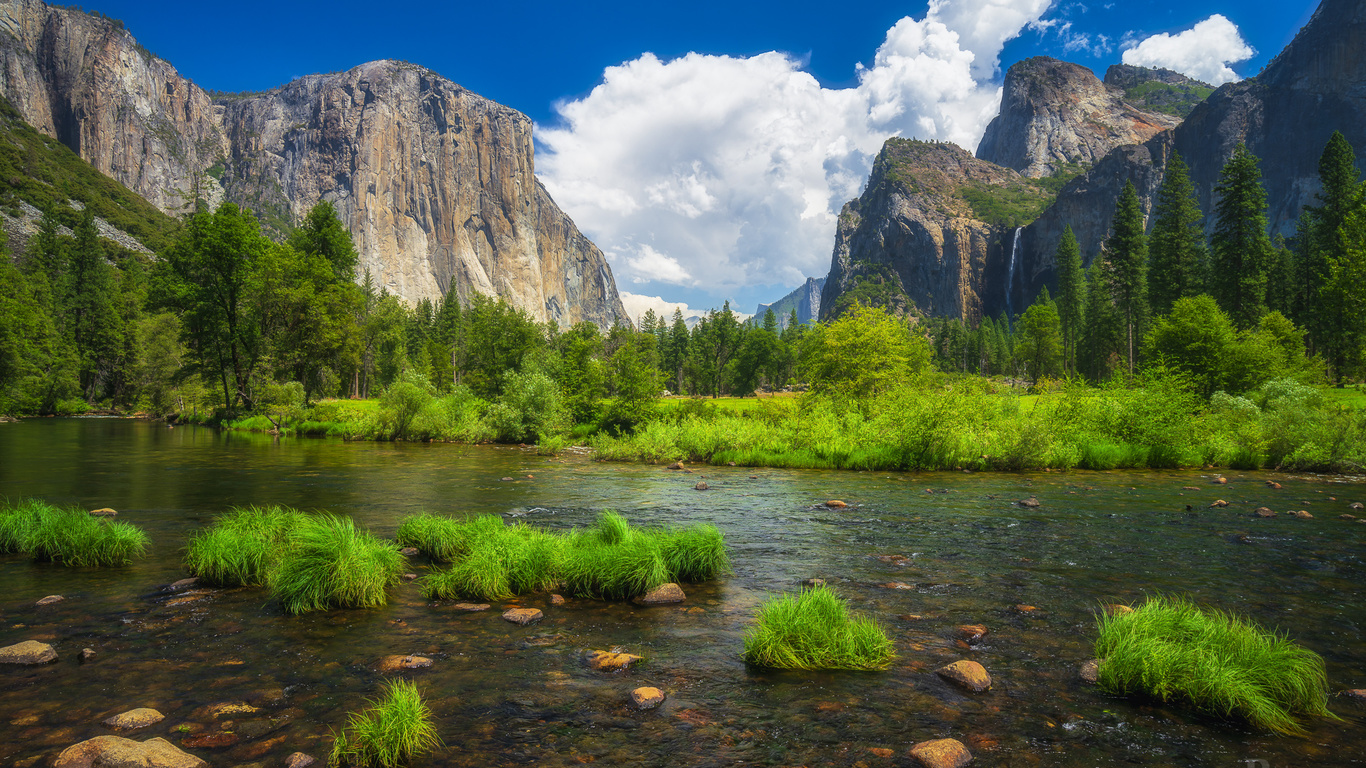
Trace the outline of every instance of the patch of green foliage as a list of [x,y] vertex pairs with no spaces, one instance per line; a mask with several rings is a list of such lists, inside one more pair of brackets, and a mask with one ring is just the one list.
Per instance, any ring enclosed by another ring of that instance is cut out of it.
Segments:
[[1125,91],[1125,100],[1149,110],[1185,118],[1195,106],[1210,96],[1216,89],[1198,83],[1178,84],[1171,84],[1151,79]]
[[1038,185],[1023,180],[1014,184],[993,184],[985,182],[970,182],[962,187],[958,192],[971,208],[974,218],[993,225],[1012,229],[1027,224],[1035,219],[1052,203],[1056,193],[1043,189]]
[[836,317],[842,316],[855,306],[882,308],[895,314],[904,314],[913,304],[906,293],[899,275],[889,263],[859,262],[852,266],[853,278],[851,285],[839,295],[832,315]]
[[350,714],[347,724],[334,739],[329,765],[372,766],[394,768],[431,752],[443,744],[433,723],[431,710],[425,704],[417,687],[412,681],[396,680],[384,684],[381,698],[369,702],[373,705],[364,711]]
[[216,521],[213,526],[194,535],[189,544],[184,562],[189,572],[214,586],[257,586],[267,584],[283,549],[290,537],[307,518],[302,512],[278,506],[234,508]]
[[16,505],[0,507],[0,553],[27,553],[37,562],[52,562],[71,567],[108,567],[129,565],[135,559],[143,555],[149,542],[147,534],[133,524],[96,517],[81,509],[61,509],[37,500],[25,500]]
[[1285,734],[1306,734],[1300,717],[1333,717],[1326,707],[1327,685],[1323,658],[1278,633],[1270,632],[1232,614],[1201,608],[1184,599],[1160,596],[1151,598],[1130,614],[1101,616],[1095,651],[1101,662],[1098,682],[1104,690],[1119,695],[1143,694],[1166,703],[1181,703],[1214,715],[1244,720],[1258,729]]
[[873,619],[851,614],[845,602],[826,586],[819,586],[793,595],[784,595],[765,602],[759,609],[756,625],[745,635],[744,658],[748,663],[764,668],[809,670],[824,669],[872,670],[887,668],[895,657],[894,645],[883,628]]
[[403,558],[392,544],[357,528],[351,519],[326,514],[304,518],[294,529],[270,582],[271,589],[288,613],[295,614],[333,608],[364,608],[384,606],[387,602],[387,589],[398,583]]

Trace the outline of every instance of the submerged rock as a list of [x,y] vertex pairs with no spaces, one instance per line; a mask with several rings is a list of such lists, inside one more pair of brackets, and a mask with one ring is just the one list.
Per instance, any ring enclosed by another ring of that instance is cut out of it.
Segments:
[[414,557],[419,555],[419,550],[414,547],[404,547],[399,550],[400,554],[406,557]]
[[1300,510],[1296,511],[1289,511],[1288,514],[1296,518],[1303,519],[1313,519],[1313,515],[1305,510]]
[[49,595],[38,600],[35,604],[37,606],[45,606],[57,603],[65,600],[66,598],[61,595]]
[[1104,612],[1110,615],[1125,615],[1133,613],[1135,609],[1129,606],[1120,604],[1108,604],[1103,607]]
[[1258,517],[1265,518],[1272,518],[1277,516],[1277,513],[1269,508],[1262,507],[1255,510],[1254,514]]
[[1340,519],[1351,521],[1352,520],[1357,520],[1356,516],[1350,514],[1344,513],[1339,516]]
[[1212,484],[1225,485],[1228,481],[1226,477],[1218,476],[1212,480]]
[[1032,613],[1038,610],[1036,606],[1024,604],[1018,604],[1013,607],[1017,612],[1024,613]]
[[1357,511],[1363,510],[1363,503],[1359,502],[1354,502],[1349,505],[1349,509],[1355,510],[1359,510]]
[[285,761],[286,768],[308,768],[317,762],[315,758],[303,752],[295,752],[288,756]]
[[677,461],[665,467],[666,470],[685,470],[685,464],[681,461]]
[[1211,504],[1209,508],[1225,508],[1229,506],[1229,502],[1222,499],[1218,499]]
[[829,508],[844,508],[848,506],[848,504],[841,500],[836,499],[825,502],[825,506]]
[[613,672],[627,669],[636,662],[642,660],[642,656],[621,652],[596,650],[591,652],[588,656],[589,667],[598,671]]
[[1351,689],[1343,691],[1342,694],[1348,698],[1362,703],[1366,703],[1366,688],[1361,689]]
[[208,764],[204,760],[183,751],[162,738],[154,738],[141,742],[117,736],[103,735],[68,747],[55,760],[52,768],[91,768],[96,765],[102,768],[207,768]]
[[1088,683],[1094,684],[1098,682],[1099,669],[1101,660],[1097,659],[1091,659],[1082,664],[1079,673],[1081,679]]
[[974,692],[980,692],[989,689],[992,683],[991,677],[985,668],[977,662],[968,660],[960,660],[945,666],[936,671],[939,676]]
[[677,583],[665,583],[651,590],[645,594],[633,598],[632,603],[644,606],[666,604],[681,603],[686,599],[686,595]]
[[491,606],[488,604],[477,604],[464,602],[460,602],[450,606],[455,610],[467,612],[478,612],[488,610]]
[[45,664],[57,659],[57,653],[51,645],[35,641],[29,640],[5,647],[0,648],[0,664],[9,664],[32,665]]
[[154,709],[148,708],[137,708],[111,717],[104,720],[103,724],[111,728],[130,730],[138,729],[151,726],[163,720],[165,715]]
[[957,628],[957,632],[962,639],[969,643],[976,643],[988,634],[988,629],[985,625],[977,624],[972,625],[962,625]]
[[380,659],[376,666],[377,671],[383,673],[390,673],[405,670],[419,669],[431,667],[433,663],[432,659],[423,656],[407,655],[389,655]]
[[[181,742],[183,746],[196,749],[224,749],[235,745],[242,739],[238,734],[224,731],[218,732],[204,732],[187,735]],[[103,768],[108,763],[103,763],[98,768]]]
[[198,586],[200,582],[199,577],[191,577],[178,580],[165,587],[163,591],[168,592],[176,592],[190,589]]
[[99,508],[101,509],[90,510],[89,514],[96,517],[113,517],[118,515],[117,511],[111,508]]
[[551,605],[557,606],[564,605],[566,601],[562,595],[556,594],[550,594],[550,601]]
[[1020,507],[1029,508],[1037,508],[1041,506],[1041,503],[1034,497],[1030,497],[1019,501],[1017,503]]
[[83,648],[79,655],[80,661],[84,662],[89,660],[96,656],[96,652],[91,648]]
[[826,585],[826,580],[819,578],[810,578],[803,581],[802,585],[806,587],[812,588]]
[[909,754],[926,768],[962,768],[972,761],[972,755],[962,743],[954,739],[939,739],[919,743],[913,746]]
[[889,582],[879,585],[881,588],[899,590],[913,590],[917,587],[913,584],[902,582]]
[[665,699],[665,695],[660,689],[649,686],[637,688],[631,692],[631,698],[634,705],[638,708],[644,710],[652,709],[662,704]]
[[1266,485],[1270,488],[1278,490],[1282,488],[1281,484],[1275,481],[1267,480]]
[[694,490],[703,491],[709,490],[709,485],[704,481],[699,481],[694,485]]
[[523,626],[531,624],[541,620],[544,615],[540,609],[530,608],[513,608],[506,611],[502,614],[502,618],[507,621]]

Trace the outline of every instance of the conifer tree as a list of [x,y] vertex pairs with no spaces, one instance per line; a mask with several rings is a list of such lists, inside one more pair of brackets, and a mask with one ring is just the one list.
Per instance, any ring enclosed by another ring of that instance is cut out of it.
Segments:
[[1188,167],[1178,153],[1174,154],[1166,169],[1165,177],[1159,190],[1153,213],[1154,222],[1149,244],[1150,267],[1148,276],[1150,308],[1154,316],[1167,314],[1177,299],[1198,294],[1203,290],[1204,258],[1203,215],[1196,200],[1194,187],[1189,178]]
[[80,217],[74,230],[74,241],[69,258],[69,271],[65,278],[63,309],[66,332],[74,345],[80,361],[80,379],[82,391],[87,399],[93,400],[100,394],[101,388],[121,363],[123,344],[122,316],[116,311],[116,287],[112,268],[108,263],[93,220],[93,212],[87,207]]
[[1066,226],[1057,251],[1056,260],[1059,278],[1059,298],[1057,305],[1061,325],[1063,345],[1063,365],[1066,370],[1076,372],[1076,350],[1082,326],[1086,287],[1080,250],[1071,227]]
[[1143,213],[1134,187],[1131,182],[1127,182],[1116,205],[1110,236],[1105,243],[1106,254],[1104,263],[1111,295],[1123,328],[1128,371],[1132,374],[1135,368],[1135,351],[1142,334],[1142,327],[1147,308],[1147,278],[1146,274],[1147,252]]
[[1266,200],[1257,158],[1240,143],[1223,169],[1216,190],[1216,222],[1211,241],[1211,293],[1238,328],[1246,330],[1254,326],[1266,310],[1266,287],[1271,248],[1267,233]]
[[1113,363],[1122,344],[1122,336],[1111,295],[1103,252],[1087,272],[1088,283],[1085,294],[1084,324],[1078,350],[1078,367],[1081,373],[1093,382],[1098,382],[1108,377],[1113,370]]
[[1339,379],[1354,353],[1354,326],[1351,275],[1355,273],[1348,248],[1346,222],[1360,205],[1362,190],[1353,149],[1340,132],[1334,132],[1320,158],[1319,173],[1322,190],[1317,197],[1320,205],[1307,208],[1302,214],[1297,235],[1296,283],[1299,294],[1298,311],[1292,316],[1304,324],[1309,332],[1311,347],[1324,355]]

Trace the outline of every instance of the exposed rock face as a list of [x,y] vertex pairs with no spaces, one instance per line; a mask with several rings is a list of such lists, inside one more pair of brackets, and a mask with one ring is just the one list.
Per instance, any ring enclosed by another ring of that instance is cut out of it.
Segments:
[[1117,146],[1141,143],[1180,122],[1175,116],[1142,110],[1124,101],[1124,89],[1106,86],[1086,67],[1046,57],[1035,57],[1012,64],[1005,77],[1000,113],[988,126],[976,153],[977,157],[1037,178],[1047,176],[1068,164],[1091,164]]
[[789,324],[792,311],[796,312],[798,324],[805,324],[820,317],[821,295],[826,279],[822,278],[808,278],[804,284],[772,304],[758,304],[754,314],[758,322],[762,323],[766,311],[771,308],[774,312],[780,328],[785,329]]
[[604,256],[556,205],[534,175],[532,124],[526,115],[483,98],[424,68],[395,61],[372,62],[338,74],[308,76],[259,96],[215,99],[144,50],[118,23],[30,0],[0,0],[0,77],[0,88],[30,124],[62,141],[98,168],[169,212],[184,212],[198,195],[213,204],[224,197],[254,210],[268,230],[283,231],[321,199],[332,201],[357,242],[361,268],[370,270],[375,283],[411,302],[440,299],[453,286],[465,302],[475,292],[500,295],[538,319],[569,325],[585,319],[608,325],[627,318]]
[[[889,139],[878,156],[863,196],[845,206],[839,218],[831,268],[821,297],[821,320],[834,318],[855,300],[882,305],[896,312],[957,317],[973,322],[1005,300],[1009,254],[1001,246],[1005,230],[979,220],[965,196],[974,191],[1003,188],[1025,197],[1046,197],[1046,192],[1028,183],[1016,172],[976,158],[956,145]],[[1001,297],[987,297],[982,294],[985,285],[999,286]]]

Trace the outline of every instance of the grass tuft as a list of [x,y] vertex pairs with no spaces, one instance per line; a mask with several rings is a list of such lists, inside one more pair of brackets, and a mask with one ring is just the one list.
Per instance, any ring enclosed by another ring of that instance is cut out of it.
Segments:
[[398,583],[403,559],[391,543],[377,538],[368,532],[357,529],[350,518],[321,515],[305,518],[295,527],[270,581],[272,591],[290,614],[333,608],[363,608],[383,606],[387,601],[387,588]]
[[744,643],[744,657],[747,662],[760,667],[804,670],[831,669],[871,670],[887,668],[895,657],[894,646],[883,628],[873,619],[851,615],[846,604],[828,587],[820,586],[792,595],[784,595],[765,602],[759,609],[756,626],[747,633]]
[[97,518],[80,509],[61,509],[37,500],[26,500],[15,506],[0,509],[0,553],[28,553],[35,561],[52,562],[75,567],[106,567],[127,565],[144,554],[149,541],[145,532],[129,523]]
[[351,714],[348,723],[334,739],[329,765],[374,766],[393,768],[432,751],[442,744],[432,720],[431,711],[423,701],[416,684],[410,681],[399,680],[385,684],[381,698],[370,702],[373,706],[361,712]]
[[217,520],[211,527],[196,534],[188,546],[185,563],[191,573],[216,586],[254,586],[268,583],[270,574],[290,536],[307,518],[302,512],[278,506],[234,508]]
[[670,530],[662,537],[662,553],[668,570],[675,580],[692,583],[710,581],[729,571],[729,559],[725,550],[723,534],[714,526],[703,524],[684,529]]
[[1156,596],[1126,615],[1102,615],[1098,621],[1099,637],[1094,648],[1101,663],[1098,682],[1104,690],[1119,695],[1140,694],[1166,702],[1178,702],[1215,715],[1245,720],[1255,728],[1283,734],[1302,735],[1306,732],[1298,717],[1333,717],[1327,709],[1327,683],[1323,658],[1277,633],[1267,631],[1232,614],[1200,608],[1185,599]]

